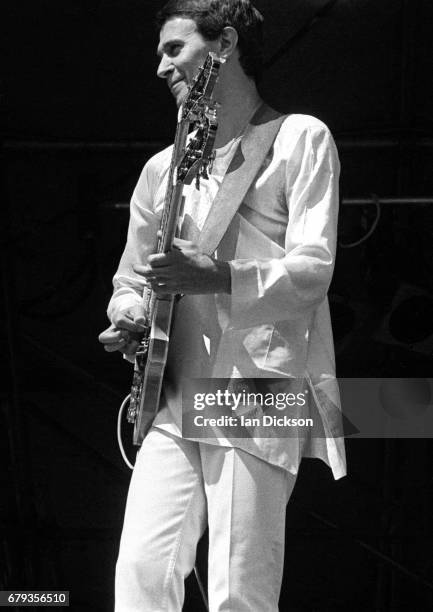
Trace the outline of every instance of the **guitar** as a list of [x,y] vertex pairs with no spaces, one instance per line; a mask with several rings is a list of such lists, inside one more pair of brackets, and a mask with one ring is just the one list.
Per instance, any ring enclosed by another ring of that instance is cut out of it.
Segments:
[[[214,156],[214,144],[217,128],[217,103],[210,98],[218,78],[220,66],[223,60],[210,52],[203,65],[199,70],[190,87],[187,97],[179,109],[177,125],[166,190],[157,248],[157,253],[167,253],[171,248],[175,237],[178,233],[178,226],[183,200],[182,195],[184,185],[190,184],[195,177],[198,189],[200,176],[206,179]],[[171,326],[176,295],[160,295],[146,288],[143,295],[144,307],[148,317],[149,324],[139,344],[135,359],[134,372],[127,413],[127,421],[134,424],[133,441],[134,445],[141,445],[159,409],[163,378],[167,359]],[[187,145],[187,136],[192,127],[196,131]]]

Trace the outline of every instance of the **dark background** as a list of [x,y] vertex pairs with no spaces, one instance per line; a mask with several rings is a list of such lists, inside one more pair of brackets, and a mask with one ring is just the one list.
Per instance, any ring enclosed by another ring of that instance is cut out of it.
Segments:
[[[117,449],[115,433],[118,406],[130,387],[131,369],[118,356],[105,353],[97,341],[97,334],[108,325],[105,310],[111,291],[111,279],[124,245],[128,216],[126,204],[145,161],[173,138],[176,110],[165,84],[155,77],[157,36],[151,18],[162,2],[138,0],[33,0],[20,0],[3,5],[2,152],[2,342],[4,355],[1,422],[0,589],[69,589],[74,612],[112,610],[114,569],[129,475]],[[339,245],[336,270],[330,294],[339,377],[430,377],[433,348],[433,207],[433,94],[432,3],[428,0],[273,0],[256,2],[268,25],[266,44],[267,71],[261,86],[263,97],[280,111],[310,113],[327,122],[336,139],[342,164]],[[347,440],[349,476],[335,483],[328,468],[317,460],[304,461],[288,513],[286,564],[280,610],[306,611],[430,610],[433,603],[432,550],[432,446],[430,440]],[[188,580],[187,610],[202,609],[193,577]],[[203,549],[199,565],[205,569]]]

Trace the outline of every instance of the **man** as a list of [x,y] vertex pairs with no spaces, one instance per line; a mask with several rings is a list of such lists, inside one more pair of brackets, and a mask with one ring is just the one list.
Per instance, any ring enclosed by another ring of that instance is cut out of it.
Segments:
[[[130,485],[116,573],[116,612],[180,611],[183,605],[184,579],[194,567],[196,545],[207,524],[209,528],[209,604],[211,612],[276,612],[283,570],[286,504],[292,491],[302,455],[320,457],[330,465],[337,479],[345,474],[345,461],[334,372],[332,336],[326,294],[331,279],[335,256],[339,162],[330,131],[317,118],[290,114],[283,122],[272,147],[213,257],[202,253],[193,240],[177,240],[168,254],[154,254],[172,149],[157,154],[146,164],[133,195],[127,244],[114,280],[114,291],[108,310],[112,325],[99,336],[107,351],[120,351],[130,360],[137,347],[136,335],[145,323],[142,294],[146,284],[158,293],[183,294],[177,305],[160,411],[138,454]],[[164,78],[178,105],[209,50],[225,59],[213,97],[220,103],[215,162],[209,178],[185,187],[184,217],[193,227],[192,236],[198,236],[226,172],[251,119],[262,103],[255,84],[260,70],[262,17],[248,0],[171,0],[159,13],[160,32],[158,77]],[[290,390],[298,379],[308,382],[308,412],[316,424],[308,439],[298,436],[247,436],[236,438],[224,433],[200,441],[182,436],[181,380],[207,377],[252,379],[277,378]]]

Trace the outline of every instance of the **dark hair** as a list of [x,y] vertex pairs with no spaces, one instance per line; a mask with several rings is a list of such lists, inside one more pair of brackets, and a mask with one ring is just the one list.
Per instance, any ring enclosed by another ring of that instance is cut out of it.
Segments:
[[239,60],[245,74],[257,81],[261,74],[263,58],[263,18],[260,12],[247,0],[169,0],[156,16],[156,25],[160,30],[165,22],[174,17],[186,17],[195,21],[199,33],[207,40],[216,40],[221,34],[224,27],[230,26],[237,30],[238,37]]

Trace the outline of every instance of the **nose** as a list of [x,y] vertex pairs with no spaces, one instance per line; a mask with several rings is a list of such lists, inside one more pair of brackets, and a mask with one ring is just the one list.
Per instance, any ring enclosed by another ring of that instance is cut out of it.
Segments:
[[157,69],[157,76],[160,78],[167,78],[170,73],[173,69],[173,65],[172,64],[170,58],[168,58],[166,54],[163,54],[160,61],[159,65]]

